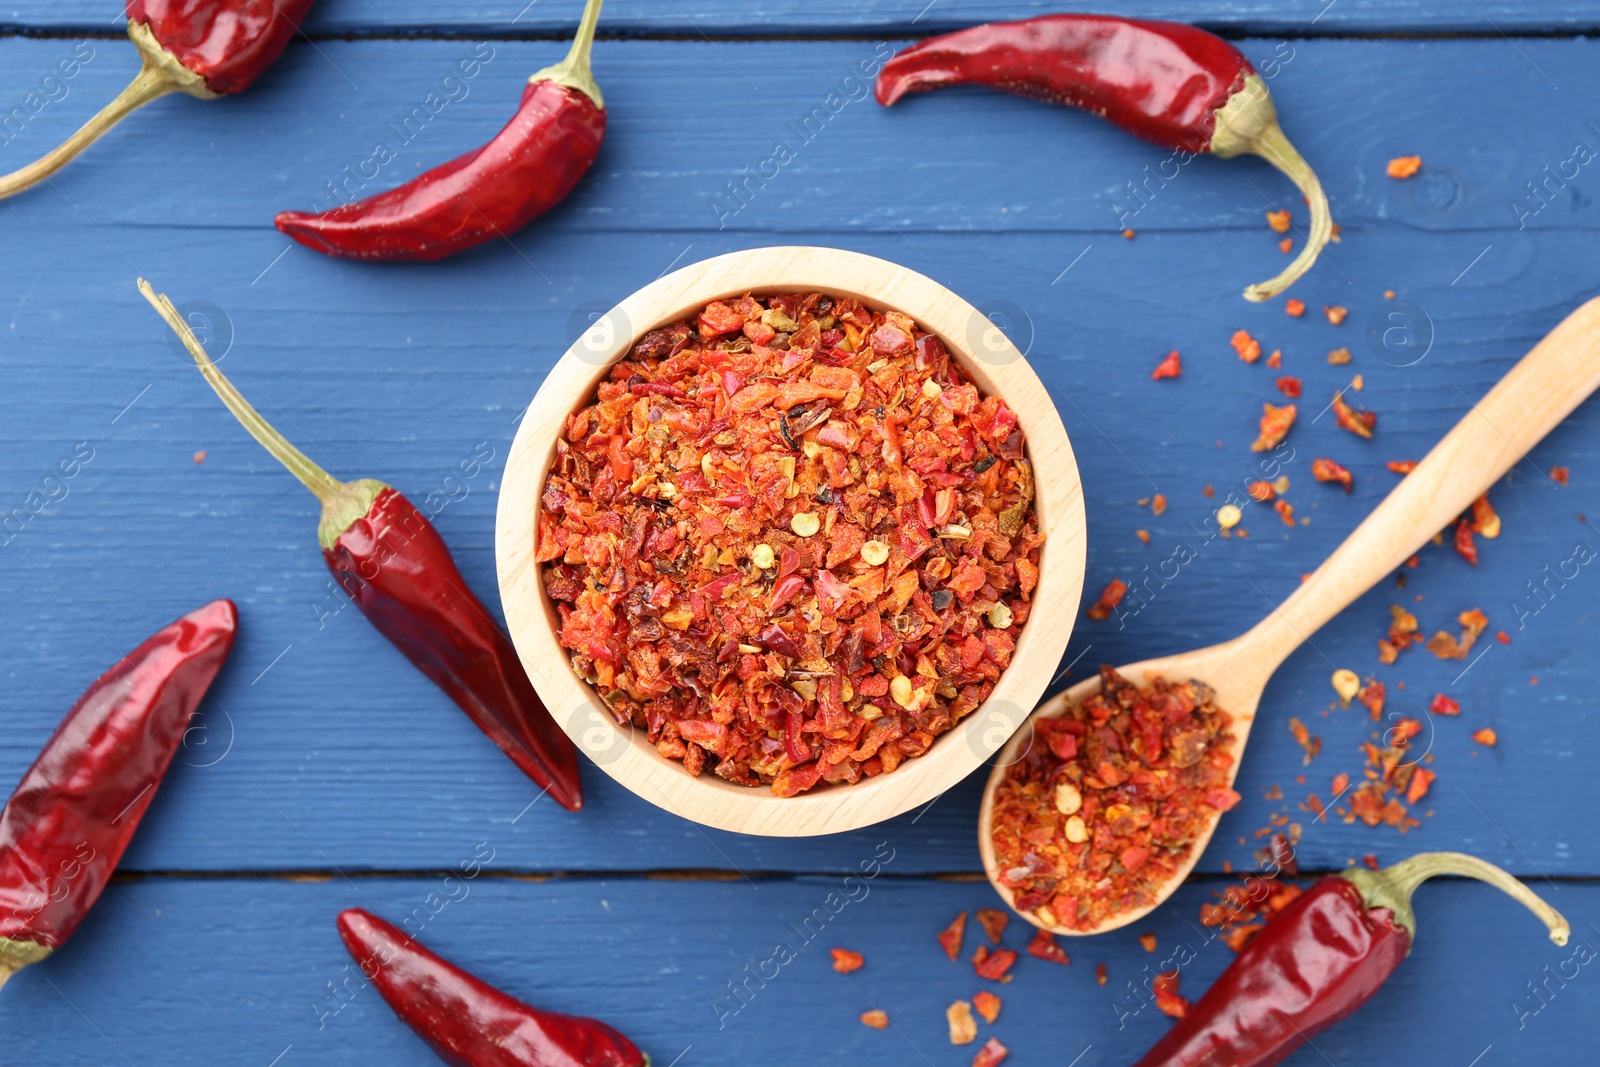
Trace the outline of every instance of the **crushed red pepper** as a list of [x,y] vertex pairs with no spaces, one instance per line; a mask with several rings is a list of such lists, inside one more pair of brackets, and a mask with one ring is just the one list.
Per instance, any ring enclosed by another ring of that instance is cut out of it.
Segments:
[[1008,925],[1010,920],[1009,914],[998,909],[986,909],[977,910],[976,916],[985,933],[993,944],[999,944]]
[[1180,972],[1175,969],[1157,974],[1152,982],[1155,1004],[1162,1013],[1174,1018],[1183,1018],[1192,1003],[1179,995]]
[[1011,976],[1007,973],[1018,957],[1018,952],[1010,949],[999,949],[991,951],[988,946],[980,944],[973,957],[974,970],[980,977],[991,980],[1005,982],[1011,981]]
[[1397,659],[1399,654],[1412,644],[1420,642],[1419,623],[1416,617],[1398,605],[1391,605],[1391,622],[1387,637],[1378,642],[1380,661],[1385,664],[1393,664]]
[[1087,617],[1093,620],[1106,620],[1121,602],[1129,588],[1123,580],[1113,578],[1105,587],[1096,602],[1086,610]]
[[860,969],[864,966],[864,957],[859,953],[839,948],[831,948],[832,968],[839,973],[851,973]]
[[1349,470],[1340,464],[1330,459],[1320,458],[1313,459],[1312,472],[1314,477],[1318,482],[1336,483],[1342,485],[1346,493],[1350,493],[1353,489],[1353,475]]
[[1477,566],[1479,561],[1477,549],[1474,540],[1472,523],[1470,519],[1463,517],[1457,521],[1453,538],[1453,547],[1470,565]]
[[1009,1050],[996,1038],[990,1037],[975,1056],[973,1062],[973,1067],[997,1067],[1009,1055]]
[[1296,298],[1289,298],[1285,304],[1285,313],[1292,317],[1302,317],[1306,309],[1306,305],[1303,301]]
[[1276,379],[1275,383],[1277,388],[1287,397],[1291,399],[1296,399],[1300,397],[1302,392],[1302,380],[1292,376],[1283,376]]
[[1054,935],[1049,930],[1037,929],[1026,951],[1032,956],[1063,965],[1070,965],[1070,958],[1057,942]]
[[1440,693],[1435,695],[1429,706],[1429,711],[1435,714],[1451,716],[1459,716],[1461,708],[1458,701],[1444,694]]
[[1001,998],[986,990],[981,990],[973,995],[972,1004],[982,1018],[988,1023],[993,1024],[998,1019],[1002,1006]]
[[1182,371],[1181,358],[1178,350],[1174,349],[1167,355],[1151,374],[1153,380],[1179,377]]
[[1252,445],[1252,451],[1267,451],[1274,448],[1284,440],[1295,421],[1297,413],[1297,406],[1292,404],[1280,406],[1264,403],[1262,416],[1260,420],[1258,438]]
[[1458,615],[1458,623],[1463,627],[1459,637],[1444,631],[1437,632],[1427,641],[1426,648],[1440,659],[1464,659],[1470,651],[1478,637],[1487,629],[1488,618],[1478,609],[1471,609]]
[[938,935],[938,941],[951,961],[958,959],[961,948],[965,924],[967,919],[967,912],[963,911],[953,920],[945,930]]
[[867,1026],[879,1030],[886,1029],[890,1023],[889,1017],[883,1010],[875,1009],[861,1013],[860,1021]]
[[1035,742],[1001,782],[995,796],[991,831],[1000,884],[1013,892],[1013,906],[1049,926],[1089,930],[1111,916],[1153,902],[1156,890],[1183,864],[1214,814],[1231,809],[1241,798],[1229,785],[1232,767],[1230,715],[1215,705],[1213,692],[1200,683],[1154,679],[1142,690],[1108,666],[1101,668],[1101,691],[1053,718],[1035,720]]
[[1254,363],[1262,355],[1262,348],[1259,341],[1255,339],[1246,331],[1241,329],[1235,332],[1231,339],[1231,344],[1241,359],[1248,363]]
[[1336,393],[1332,402],[1332,407],[1338,426],[1365,439],[1372,439],[1377,417],[1374,412],[1353,410],[1343,398],[1343,392]]
[[1015,414],[1000,398],[983,396],[936,338],[900,312],[873,310],[850,298],[808,292],[712,302],[698,316],[649,331],[598,387],[597,401],[569,416],[542,499],[536,550],[575,670],[594,685],[620,724],[631,724],[693,776],[709,769],[729,781],[791,797],[821,782],[850,783],[894,770],[983,703],[1008,664],[1038,579],[1040,534],[1033,512],[1033,476]]
[[1565,487],[1569,484],[1569,468],[1562,466],[1553,466],[1550,471],[1550,479],[1560,486]]

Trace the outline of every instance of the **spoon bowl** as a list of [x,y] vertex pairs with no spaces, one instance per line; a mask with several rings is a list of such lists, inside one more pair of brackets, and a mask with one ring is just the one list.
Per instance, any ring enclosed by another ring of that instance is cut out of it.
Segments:
[[[1320,567],[1252,629],[1238,638],[1199,650],[1141,661],[1118,669],[1130,682],[1143,687],[1156,677],[1205,683],[1215,692],[1215,704],[1232,715],[1228,785],[1236,777],[1263,692],[1275,669],[1310,635],[1407,560],[1437,532],[1449,526],[1538,443],[1600,385],[1600,297],[1573,311],[1503,377],[1399,484]],[[992,839],[996,791],[1033,742],[1035,719],[1057,717],[1101,689],[1098,674],[1045,701],[999,752],[985,788],[979,819],[979,844],[987,878],[1015,911],[1012,891],[1001,884]],[[1138,920],[1165,901],[1191,873],[1222,816],[1214,811],[1168,879],[1148,887],[1145,904],[1110,916],[1092,928],[1069,928],[1044,922],[1033,911],[1018,911],[1028,922],[1057,934],[1081,936],[1109,931]]]

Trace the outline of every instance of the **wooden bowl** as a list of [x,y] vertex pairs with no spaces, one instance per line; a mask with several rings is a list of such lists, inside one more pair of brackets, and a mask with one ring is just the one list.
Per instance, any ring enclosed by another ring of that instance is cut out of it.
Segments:
[[[521,661],[552,714],[583,752],[620,783],[657,806],[706,826],[766,836],[816,836],[871,825],[931,801],[977,768],[1022,726],[1058,667],[1079,608],[1085,565],[1085,509],[1075,459],[1060,417],[1038,377],[1002,332],[977,309],[927,277],[887,261],[848,251],[815,247],[768,247],[726,254],[678,270],[635,292],[598,321],[559,359],[526,411],[508,457],[497,512],[496,556],[503,607]],[[679,763],[663,758],[638,730],[617,724],[599,697],[574,671],[557,635],[558,615],[544,591],[533,549],[542,488],[568,415],[591,402],[599,381],[645,331],[681,319],[719,298],[784,291],[819,291],[856,298],[875,308],[899,310],[938,337],[984,393],[1002,397],[1018,416],[1035,473],[1037,516],[1045,533],[1034,610],[989,701],[936,741],[927,754],[904,761],[896,771],[852,784],[822,784],[796,797],[779,798],[764,787],[741,787],[710,774],[691,778]]]

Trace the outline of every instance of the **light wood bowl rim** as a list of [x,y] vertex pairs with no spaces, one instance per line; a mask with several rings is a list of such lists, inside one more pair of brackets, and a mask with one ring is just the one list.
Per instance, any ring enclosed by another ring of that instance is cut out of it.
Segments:
[[[563,730],[610,776],[648,802],[701,825],[762,836],[808,836],[841,832],[877,823],[930,802],[973,772],[1022,725],[1047,687],[1064,651],[1081,601],[1086,557],[1084,502],[1076,461],[1062,421],[1044,386],[1023,356],[980,311],[937,282],[893,262],[841,249],[778,245],[729,253],[681,268],[637,290],[595,323],[558,361],[527,408],[506,461],[496,516],[496,562],[502,601],[511,637],[533,684]],[[775,797],[766,787],[740,787],[707,773],[695,779],[658,753],[639,732],[617,727],[596,693],[574,673],[557,637],[554,608],[544,593],[533,551],[541,490],[567,415],[586,404],[609,367],[647,330],[683,317],[712,301],[744,292],[818,291],[854,297],[875,308],[900,310],[937,335],[986,394],[1002,396],[1018,416],[1035,473],[1037,514],[1046,531],[1032,615],[991,698],[919,757],[905,761],[895,772],[851,785],[822,786],[792,798]]]

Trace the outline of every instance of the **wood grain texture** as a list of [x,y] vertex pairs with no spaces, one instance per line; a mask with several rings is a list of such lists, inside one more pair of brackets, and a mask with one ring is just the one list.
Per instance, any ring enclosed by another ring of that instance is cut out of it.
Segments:
[[[550,1009],[601,1017],[630,1035],[659,1064],[819,1063],[839,1060],[900,1065],[968,1065],[975,1048],[949,1045],[944,1006],[986,987],[1004,1000],[1000,1019],[979,1034],[999,1036],[1019,1063],[1112,1067],[1130,1062],[1171,1024],[1127,987],[1179,959],[1184,993],[1203,991],[1233,955],[1193,921],[1215,885],[1193,884],[1141,927],[1066,945],[1074,962],[1066,967],[1022,955],[1008,984],[981,982],[966,961],[984,935],[969,921],[962,961],[949,962],[934,938],[956,913],[995,902],[986,885],[895,880],[896,856],[872,879],[811,878],[709,883],[588,879],[542,883],[382,878],[302,884],[250,879],[202,882],[155,880],[113,887],[67,949],[12,979],[0,1004],[12,1062],[76,1065],[191,1063],[331,1065],[361,1062],[426,1067],[439,1062],[359,977],[333,926],[338,910],[357,905],[413,929],[428,946],[514,995]],[[1539,885],[1575,924],[1573,942],[1557,949],[1521,906],[1480,884],[1451,881],[1427,885],[1417,894],[1418,940],[1415,951],[1370,1005],[1287,1062],[1291,1067],[1369,1062],[1376,1047],[1385,1063],[1467,1064],[1493,1046],[1482,1062],[1527,1065],[1588,1062],[1600,997],[1592,960],[1599,944],[1600,890],[1591,884]],[[862,952],[867,966],[847,977],[831,970],[828,949],[838,946]],[[875,1032],[856,1020],[872,1006],[887,1011],[894,1028]],[[1014,920],[1003,943],[1020,951],[1031,928]],[[840,850],[853,863],[873,861],[877,846]],[[1157,934],[1158,950],[1147,954],[1136,939],[1146,929]],[[1094,967],[1107,963],[1109,984],[1096,985]],[[1544,1004],[1529,992],[1528,982],[1542,985]]]
[[[1143,590],[1121,619],[1080,625],[1062,663],[1124,662],[1219,641],[1243,630],[1330,551],[1392,485],[1383,460],[1419,457],[1532,343],[1598,287],[1588,170],[1520,233],[1495,184],[1567,139],[1599,77],[1581,42],[1515,42],[1562,85],[1568,108],[1532,107],[1547,88],[1507,42],[1313,42],[1276,81],[1293,133],[1314,162],[1336,161],[1334,199],[1360,216],[1296,292],[1313,310],[1300,321],[1239,301],[1236,288],[1280,260],[1248,182],[1273,190],[1266,166],[1199,160],[1140,214],[1132,242],[1110,236],[1109,187],[1154,159],[1147,148],[1089,120],[992,94],[929,95],[903,114],[852,104],[722,232],[706,203],[721,184],[764,157],[741,128],[705,121],[705,101],[737,97],[774,125],[805,112],[867,49],[858,42],[719,46],[744,67],[806,49],[757,95],[704,43],[616,44],[605,86],[617,119],[597,173],[564,208],[508,245],[415,271],[332,262],[288,245],[268,224],[272,212],[363,156],[352,150],[471,49],[465,42],[321,43],[364,88],[358,95],[306,48],[259,92],[230,101],[157,103],[41,191],[1,204],[4,390],[0,392],[0,511],[42,505],[0,549],[11,625],[1,631],[0,778],[19,776],[69,703],[117,654],[172,617],[219,594],[239,599],[243,632],[206,730],[163,788],[127,859],[137,870],[416,869],[450,865],[485,827],[504,827],[506,862],[520,871],[643,869],[837,870],[854,837],[774,844],[686,826],[589,773],[591,802],[580,821],[531,800],[533,791],[460,714],[331,591],[314,546],[315,504],[238,429],[176,352],[132,285],[142,272],[183,305],[210,300],[234,341],[222,364],[252,399],[338,474],[383,476],[429,507],[476,590],[493,597],[492,502],[520,407],[589,319],[680,261],[778,240],[838,245],[906,263],[1002,320],[1055,398],[1072,436],[1088,499],[1090,593],[1116,574]],[[1462,848],[1524,873],[1595,874],[1600,838],[1588,822],[1551,816],[1551,796],[1575,812],[1600,803],[1585,757],[1600,740],[1585,631],[1596,622],[1589,567],[1571,581],[1546,577],[1598,535],[1574,516],[1594,515],[1599,426],[1592,403],[1581,408],[1493,493],[1507,526],[1474,572],[1446,549],[1429,548],[1406,590],[1369,593],[1274,677],[1233,812],[1203,868],[1248,864],[1254,831],[1278,813],[1307,823],[1307,864],[1430,847]],[[1437,690],[1462,698],[1463,719],[1437,725],[1434,816],[1410,835],[1310,822],[1299,803],[1341,771],[1358,773],[1370,721],[1329,708],[1334,665],[1387,679],[1393,706],[1414,715]],[[1226,342],[1245,326],[1307,383],[1291,499],[1312,524],[1292,530],[1246,509],[1250,541],[1208,542],[1195,531],[1214,507],[1200,487],[1236,488],[1253,470],[1248,446],[1262,402],[1278,398],[1266,367],[1240,364]],[[508,44],[394,167],[416,168],[468,146],[503,119],[516,81],[560,51],[555,44]],[[1413,606],[1430,632],[1477,605],[1513,637],[1469,668],[1415,651],[1385,670],[1374,653],[1394,600]],[[921,815],[903,816],[905,869],[976,871],[977,784],[971,779]],[[36,146],[132,73],[134,60],[101,53],[22,133]],[[1355,370],[1366,378],[1361,403],[1380,412],[1378,440],[1362,443],[1312,416]],[[0,46],[0,82],[27,86],[73,42],[15,39]],[[1463,199],[1438,216],[1413,199],[1431,167],[1458,176]],[[1309,460],[1325,453],[1357,471],[1353,496],[1310,482]],[[81,441],[96,451],[54,504],[44,479]],[[1380,178],[1382,160],[1416,146],[1429,162],[1410,184]],[[1296,714],[1325,742],[1310,768],[1282,723]],[[1148,370],[1173,346],[1185,353],[1184,378],[1151,383]],[[1077,233],[1020,209],[1037,201],[1089,222]],[[1467,736],[1481,724],[1501,731],[1500,748],[1479,750]],[[1196,552],[1172,580],[1159,576],[1180,543]],[[1134,503],[1159,490],[1173,502],[1160,519]],[[1569,464],[1572,488],[1555,490],[1539,472]],[[1479,71],[1490,90],[1453,89],[1461,69]],[[1352,308],[1339,329],[1316,316],[1324,303]],[[1351,367],[1327,366],[1325,352],[1343,344],[1356,353]],[[1293,125],[1309,108],[1340,123]],[[495,454],[467,477],[482,443]]]
[[[1083,587],[1085,549],[1083,493],[1072,451],[1055,404],[1019,350],[983,313],[930,278],[886,260],[840,249],[811,246],[774,246],[724,255],[683,266],[621,300],[562,356],[528,406],[509,454],[497,512],[497,570],[509,631],[540,694],[579,749],[615,780],[662,809],[706,826],[762,836],[809,837],[867,827],[931,802],[986,761],[1021,724],[1050,684],[1072,629]],[[1017,417],[1033,471],[1032,507],[1047,538],[1041,549],[1034,601],[1068,617],[1061,624],[1022,628],[1011,661],[986,701],[903,769],[846,787],[820,785],[797,797],[779,797],[766,788],[742,787],[708,774],[693,779],[636,730],[618,728],[606,703],[571,669],[559,638],[560,622],[534,558],[541,496],[569,415],[590,403],[607,370],[646,332],[694,315],[712,301],[751,293],[822,291],[863,301],[872,309],[901,311],[936,336],[984,395],[1003,398]]]
[[[1598,24],[1593,7],[1573,0],[1481,0],[1475,4],[1444,5],[1418,0],[1232,0],[1165,0],[1155,3],[1131,0],[1101,0],[1091,10],[1131,16],[1192,22],[1226,33],[1335,33],[1418,32],[1493,35],[1522,32],[1582,31]],[[881,33],[931,34],[980,22],[1075,10],[1071,5],[1045,0],[883,0],[867,5],[834,0],[673,0],[608,0],[601,24],[601,34],[670,35],[700,38]],[[370,34],[564,34],[574,29],[581,6],[576,0],[498,0],[486,3],[441,5],[421,0],[321,0],[302,27],[311,35]],[[0,27],[33,32],[109,27],[121,22],[119,5],[101,0],[62,0],[24,4],[15,1],[0,8]]]

